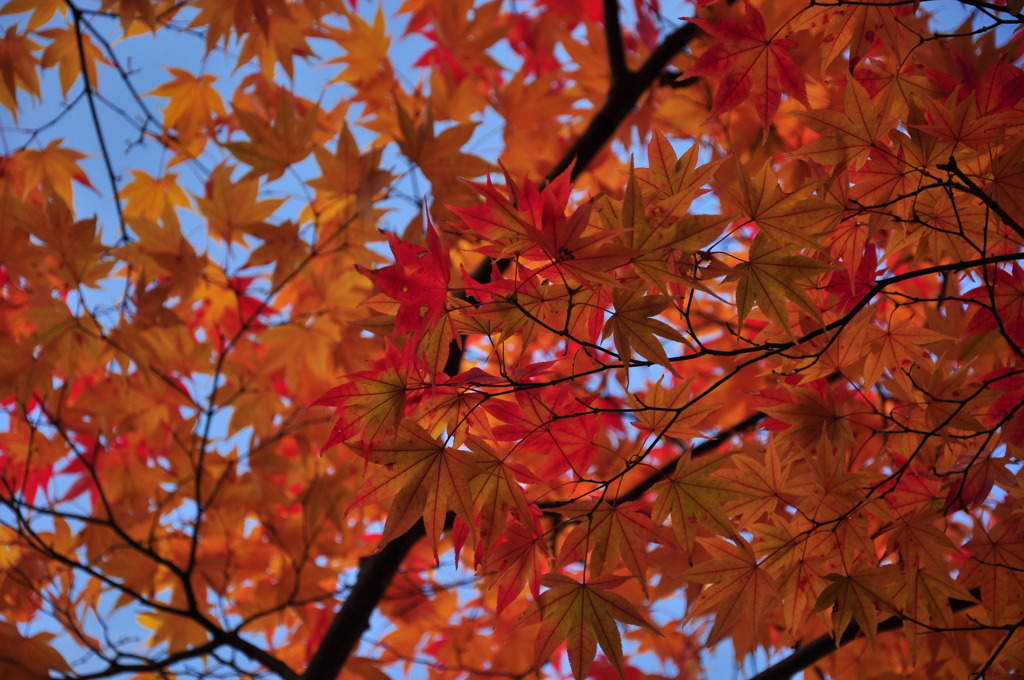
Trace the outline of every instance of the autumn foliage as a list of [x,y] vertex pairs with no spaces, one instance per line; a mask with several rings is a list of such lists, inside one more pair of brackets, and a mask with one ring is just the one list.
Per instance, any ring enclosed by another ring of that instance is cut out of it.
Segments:
[[408,0],[378,5],[362,0],[7,0],[0,62],[0,678],[439,678],[699,678],[712,648],[732,650],[740,677],[918,678],[995,680],[1024,669],[1024,64],[1021,1],[723,0],[691,4],[654,0]]

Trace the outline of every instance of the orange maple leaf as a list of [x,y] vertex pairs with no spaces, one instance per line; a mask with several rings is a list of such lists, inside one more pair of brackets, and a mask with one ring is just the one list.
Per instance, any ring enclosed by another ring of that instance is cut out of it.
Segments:
[[381,538],[381,547],[406,532],[419,520],[423,519],[427,535],[432,540],[435,562],[438,558],[438,543],[449,511],[453,511],[471,528],[475,527],[470,480],[482,471],[471,452],[447,447],[439,440],[407,419],[387,436],[366,449],[369,461],[375,464],[371,475],[350,505],[351,509],[368,503],[388,501],[389,510]]
[[767,318],[792,333],[786,301],[791,301],[820,321],[821,317],[818,307],[807,291],[806,287],[797,282],[837,268],[805,255],[791,254],[788,249],[758,233],[751,245],[747,261],[736,265],[734,276],[739,279],[736,295],[736,301],[740,325],[744,320],[755,302]]
[[62,139],[55,139],[48,143],[45,148],[38,150],[31,149],[23,151],[20,155],[25,164],[24,175],[25,182],[29,187],[46,186],[63,200],[69,208],[73,205],[73,181],[95,190],[87,175],[77,163],[87,155],[64,146]]
[[576,680],[582,680],[586,677],[599,645],[611,663],[621,674],[623,670],[622,644],[616,621],[643,627],[657,634],[657,629],[640,615],[636,608],[624,598],[610,590],[626,581],[625,577],[609,576],[577,580],[565,574],[551,573],[543,576],[541,582],[548,590],[541,594],[534,605],[520,621],[526,625],[540,620],[541,626],[537,637],[535,658],[537,665],[546,661],[562,643],[566,644],[570,665]]
[[873,151],[886,153],[885,140],[896,125],[896,117],[889,109],[890,100],[883,100],[876,105],[866,90],[852,75],[847,80],[844,98],[844,113],[828,110],[793,111],[793,114],[804,120],[808,126],[823,136],[804,145],[791,155],[795,157],[804,157],[823,164],[833,165],[849,161],[855,169],[861,169]]
[[825,577],[832,583],[823,590],[814,606],[814,611],[820,611],[832,607],[831,618],[833,639],[841,640],[851,620],[855,621],[871,642],[874,643],[880,614],[884,611],[890,612],[895,611],[893,605],[893,592],[898,581],[895,573],[899,571],[897,565],[885,565],[865,567],[846,574],[830,574]]
[[628,366],[633,350],[641,356],[662,366],[674,374],[676,374],[663,345],[658,337],[675,342],[682,343],[686,340],[676,329],[655,317],[669,308],[672,302],[670,297],[662,295],[645,295],[642,290],[630,288],[616,288],[611,295],[614,309],[604,327],[603,338],[611,335],[623,364]]
[[752,629],[766,612],[777,602],[778,594],[774,581],[749,544],[737,535],[731,543],[717,539],[700,539],[702,545],[711,553],[711,557],[685,571],[684,576],[691,581],[710,584],[691,605],[687,616],[690,620],[709,615],[714,615],[714,622],[707,639],[707,645],[715,645],[735,628],[744,625]]
[[561,509],[568,519],[574,519],[578,522],[561,545],[556,566],[563,566],[580,557],[590,556],[587,561],[589,572],[594,576],[611,574],[618,566],[620,559],[629,571],[638,581],[647,596],[648,546],[666,543],[666,537],[644,511],[646,504],[637,502],[612,505],[607,503],[580,502]]
[[10,25],[0,43],[0,103],[9,110],[16,121],[18,108],[17,101],[17,89],[23,89],[36,99],[40,98],[40,86],[39,77],[36,69],[39,59],[32,53],[41,47],[24,34],[18,34],[18,25]]
[[65,97],[81,72],[81,60],[79,52],[79,39],[81,43],[81,49],[86,61],[87,77],[90,87],[95,89],[98,84],[96,65],[97,61],[110,67],[111,63],[85,32],[77,33],[72,26],[39,31],[38,35],[50,39],[50,43],[45,47],[40,64],[47,69],[57,64],[61,88]]
[[294,99],[282,93],[279,99],[274,120],[270,122],[255,113],[236,108],[234,113],[250,141],[226,143],[225,147],[237,158],[251,167],[246,179],[266,174],[269,181],[282,175],[287,168],[307,157],[314,150],[313,135],[316,128],[319,108],[315,105],[299,117],[296,109]]
[[679,541],[687,552],[693,551],[699,526],[727,537],[735,537],[735,530],[724,508],[725,502],[740,496],[732,482],[713,473],[725,462],[724,458],[707,456],[695,459],[688,453],[679,458],[674,472],[666,479],[654,485],[651,490],[656,496],[652,509],[652,520],[662,525],[668,517],[672,516],[672,527]]
[[314,404],[335,407],[338,418],[323,449],[346,441],[359,434],[364,456],[368,456],[373,445],[397,429],[405,412],[407,392],[415,386],[422,384],[422,377],[416,365],[401,351],[389,344],[384,357],[377,361],[373,369],[350,375],[346,382],[332,389],[318,399]]

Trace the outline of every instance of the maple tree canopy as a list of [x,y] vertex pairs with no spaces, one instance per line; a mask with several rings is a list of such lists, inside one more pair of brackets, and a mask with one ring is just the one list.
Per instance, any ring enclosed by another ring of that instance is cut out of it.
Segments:
[[13,680],[127,678],[433,679],[700,678],[714,647],[736,656],[733,677],[778,680],[807,669],[812,677],[995,680],[1024,669],[1024,53],[1022,0],[710,0],[695,4],[653,0],[403,0],[6,0],[0,63],[0,679]]

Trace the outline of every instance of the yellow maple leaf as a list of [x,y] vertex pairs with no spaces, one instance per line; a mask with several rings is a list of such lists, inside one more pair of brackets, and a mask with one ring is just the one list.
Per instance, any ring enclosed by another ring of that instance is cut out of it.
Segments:
[[155,221],[161,217],[168,205],[188,208],[191,203],[178,181],[178,175],[174,173],[166,173],[159,178],[154,178],[141,170],[130,170],[134,179],[121,188],[120,194],[125,203],[123,211],[125,217],[141,217]]
[[174,79],[152,90],[150,94],[171,99],[164,111],[164,126],[166,130],[176,129],[179,143],[188,147],[193,140],[205,139],[207,133],[212,134],[216,117],[226,117],[226,111],[220,94],[213,85],[217,79],[214,75],[205,73],[197,76],[183,69],[167,67]]
[[64,28],[58,28],[39,31],[38,35],[52,40],[44,49],[41,64],[45,69],[57,65],[62,91],[65,97],[81,72],[81,61],[80,49],[85,58],[88,87],[96,89],[98,81],[96,61],[109,66],[110,62],[93,42],[87,33],[77,31],[70,25]]

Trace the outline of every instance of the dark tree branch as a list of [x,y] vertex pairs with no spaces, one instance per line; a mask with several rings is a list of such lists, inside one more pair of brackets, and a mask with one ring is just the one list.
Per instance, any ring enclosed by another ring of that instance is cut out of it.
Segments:
[[604,24],[612,86],[613,90],[630,75],[626,63],[621,28],[619,20],[619,7],[618,0],[603,0]]
[[[787,657],[754,676],[749,680],[785,680],[806,669],[850,642],[863,636],[861,629],[856,622],[852,620],[837,643],[831,635],[824,635],[795,650]],[[886,632],[901,629],[904,621],[896,615],[878,623],[877,632]],[[977,602],[950,598],[949,602],[952,612],[956,613],[977,605]],[[980,598],[980,588],[974,588],[969,591],[973,597]]]
[[411,529],[385,546],[377,553],[361,561],[357,580],[341,608],[336,615],[302,676],[303,680],[334,680],[337,676],[369,626],[370,617],[377,607],[407,554],[426,533],[421,520]]
[[640,97],[659,77],[672,58],[684,49],[701,31],[695,24],[687,23],[668,35],[651,54],[638,71],[632,72],[621,82],[613,81],[604,105],[598,110],[584,131],[562,158],[547,175],[549,180],[559,175],[575,163],[571,176],[574,181],[589,165],[600,150],[606,145],[622,122],[632,112]]

